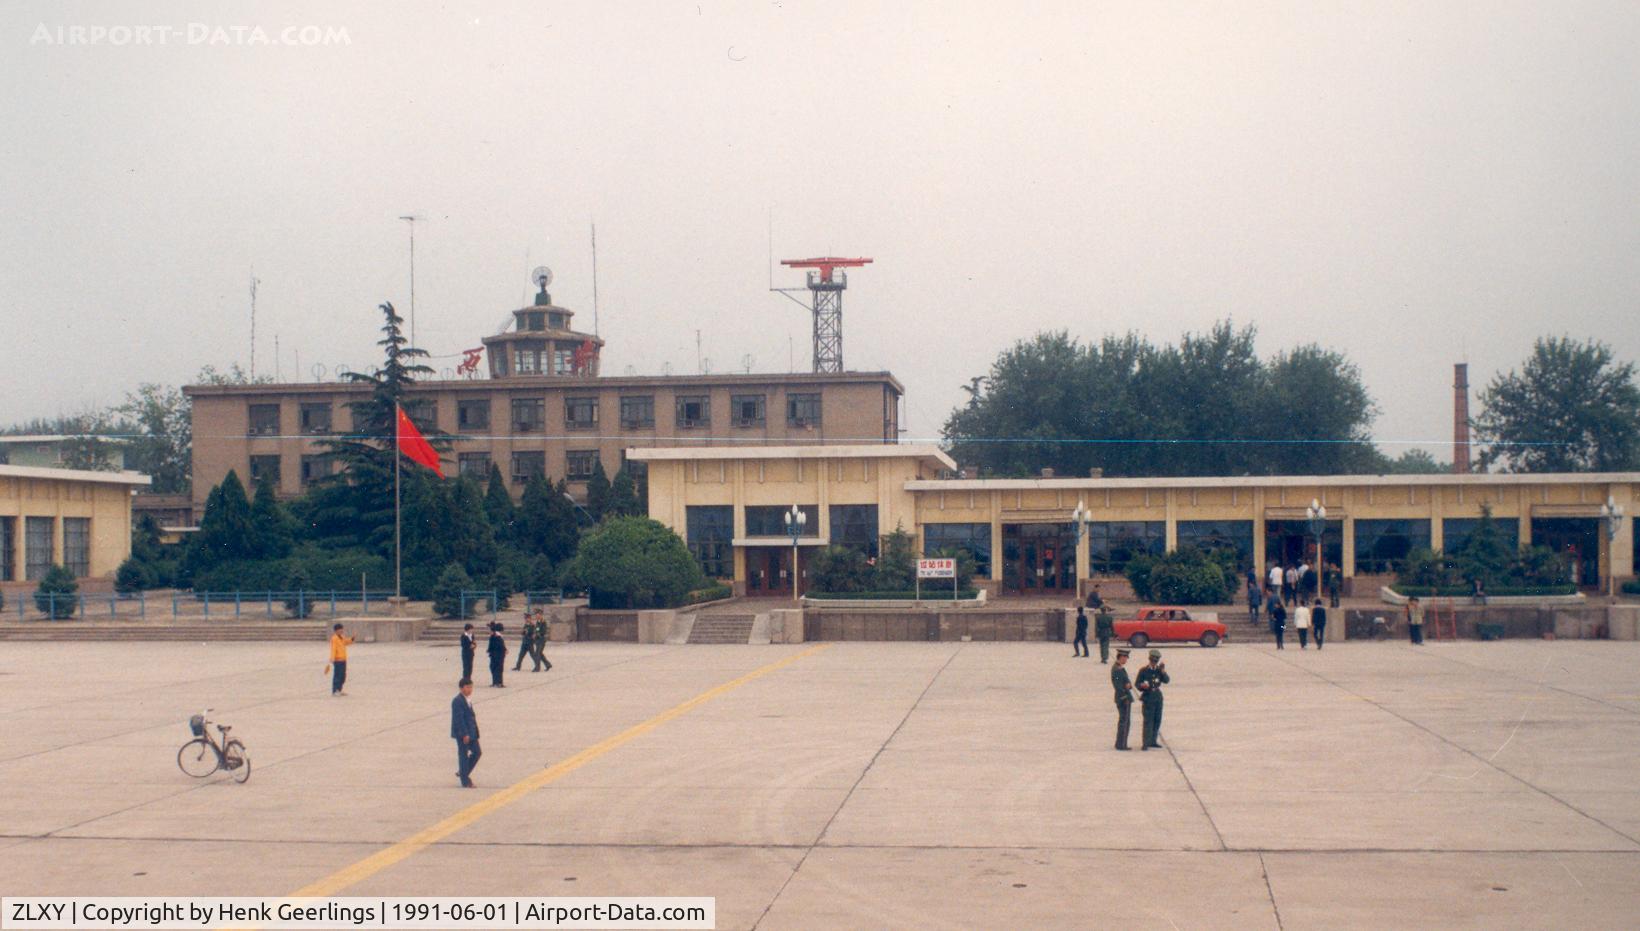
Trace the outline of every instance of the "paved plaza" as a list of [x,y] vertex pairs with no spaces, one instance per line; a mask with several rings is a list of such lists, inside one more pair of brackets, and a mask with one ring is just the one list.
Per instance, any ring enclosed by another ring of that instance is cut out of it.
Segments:
[[[448,710],[459,665],[453,645],[361,644],[353,648],[348,697],[329,697],[324,644],[21,643],[0,646],[0,891],[7,895],[714,895],[719,927],[1142,928],[1633,927],[1640,899],[1640,643],[1511,641],[1496,643],[1336,643],[1321,652],[1252,645],[1171,649],[1163,751],[1115,753],[1108,669],[1057,644],[866,643],[747,647],[575,644],[553,648],[551,673],[508,673],[510,688],[474,692],[485,750],[474,791],[457,789]],[[188,779],[174,763],[188,715],[208,705],[250,746],[255,768],[247,785]]]

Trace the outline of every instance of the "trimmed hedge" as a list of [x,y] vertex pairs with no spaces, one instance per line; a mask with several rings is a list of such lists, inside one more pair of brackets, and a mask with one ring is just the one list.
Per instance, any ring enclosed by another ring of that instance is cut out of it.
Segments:
[[[194,579],[192,588],[196,591],[224,592],[241,591],[283,591],[290,577],[300,568],[311,579],[311,589],[319,591],[357,591],[363,574],[367,579],[369,588],[373,590],[392,589],[393,571],[388,559],[358,550],[313,551],[309,550],[278,560],[236,560],[222,563],[202,573]],[[411,581],[413,567],[405,566],[406,584]],[[437,572],[426,587],[431,588]],[[407,595],[412,586],[405,584]]]
[[[864,591],[862,592],[807,592],[803,597],[815,600],[916,600],[918,595],[913,591]],[[923,589],[920,600],[925,601],[971,600],[977,597],[977,591],[972,589],[958,591],[956,600],[952,598],[948,589],[930,586]]]
[[732,587],[726,584],[719,583],[688,592],[683,601],[684,606],[726,599],[732,597],[733,593]]
[[[1573,595],[1577,593],[1576,586],[1569,584],[1539,586],[1503,586],[1485,591],[1484,597],[1541,596]],[[1391,589],[1402,596],[1433,597],[1449,597],[1464,600],[1473,599],[1473,589],[1469,586],[1403,586],[1397,585]]]

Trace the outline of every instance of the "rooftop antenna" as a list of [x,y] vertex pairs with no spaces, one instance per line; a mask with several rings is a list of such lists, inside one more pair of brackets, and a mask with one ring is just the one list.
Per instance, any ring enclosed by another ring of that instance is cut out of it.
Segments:
[[596,233],[595,222],[591,222],[592,289],[593,295],[593,313],[594,335],[599,336],[599,312],[597,266]]
[[253,266],[251,275],[249,288],[250,302],[250,375],[253,382],[255,380],[256,370],[256,308],[257,290],[259,279],[255,276]]
[[280,346],[279,335],[276,331],[275,338],[275,371],[273,379],[276,384],[279,380],[280,366]]
[[415,275],[414,260],[415,256],[414,241],[414,230],[415,222],[422,218],[414,214],[401,216],[398,218],[409,223],[410,287],[410,345],[413,349],[417,345],[416,339],[415,288]]
[[696,333],[697,365],[697,374],[705,374],[702,359],[701,342],[701,331],[697,328]]
[[[842,312],[842,292],[847,288],[847,274],[837,269],[863,266],[874,261],[870,258],[847,258],[827,256],[802,259],[782,260],[780,264],[794,268],[808,268],[806,289],[811,293],[810,309],[813,317],[813,371],[817,373],[843,373],[841,318]],[[791,294],[798,288],[773,288],[774,292],[780,293],[802,306],[803,302]]]

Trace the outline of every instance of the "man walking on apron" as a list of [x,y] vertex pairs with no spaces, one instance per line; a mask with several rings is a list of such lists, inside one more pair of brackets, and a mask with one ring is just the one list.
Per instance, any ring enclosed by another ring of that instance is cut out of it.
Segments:
[[1075,624],[1075,636],[1073,642],[1073,656],[1082,657],[1088,657],[1087,635],[1088,627],[1088,619],[1083,608],[1078,606]]

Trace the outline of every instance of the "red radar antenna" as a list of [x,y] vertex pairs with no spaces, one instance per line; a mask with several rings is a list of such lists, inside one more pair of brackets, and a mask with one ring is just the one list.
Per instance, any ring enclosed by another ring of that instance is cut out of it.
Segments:
[[[837,269],[865,266],[874,261],[870,258],[817,257],[804,259],[781,260],[781,264],[788,267],[814,269],[808,272],[806,288],[812,295],[810,308],[813,316],[813,372],[839,373],[843,371],[841,317],[842,309],[841,292],[847,288],[847,274]],[[775,290],[788,293],[799,290],[795,288],[780,288]]]

